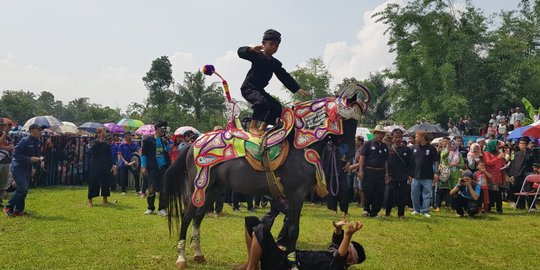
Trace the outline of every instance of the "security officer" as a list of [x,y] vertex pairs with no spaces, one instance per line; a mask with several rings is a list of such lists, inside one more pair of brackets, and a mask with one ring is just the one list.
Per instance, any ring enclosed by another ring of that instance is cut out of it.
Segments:
[[40,155],[40,142],[39,140],[41,136],[43,127],[37,124],[32,124],[29,128],[30,135],[22,139],[16,146],[14,150],[14,158],[11,167],[12,174],[16,184],[16,189],[12,195],[7,205],[3,210],[9,217],[22,216],[28,214],[24,211],[25,207],[25,199],[28,191],[28,187],[32,169],[32,163],[40,163],[43,159]]
[[373,130],[374,136],[374,140],[365,143],[360,154],[358,169],[358,178],[362,181],[362,185],[365,195],[364,216],[376,217],[381,209],[384,198],[385,185],[389,182],[388,163],[388,147],[382,141],[386,132],[381,125],[377,125]]

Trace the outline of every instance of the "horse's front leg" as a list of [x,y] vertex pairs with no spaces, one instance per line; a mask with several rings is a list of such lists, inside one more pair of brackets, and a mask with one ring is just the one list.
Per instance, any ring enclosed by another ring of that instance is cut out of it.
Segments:
[[200,232],[200,221],[198,224],[196,219],[193,226],[193,229],[191,241],[191,247],[194,252],[194,261],[198,263],[201,263],[205,261],[205,258],[203,253],[201,249],[201,245],[200,241],[201,237]]

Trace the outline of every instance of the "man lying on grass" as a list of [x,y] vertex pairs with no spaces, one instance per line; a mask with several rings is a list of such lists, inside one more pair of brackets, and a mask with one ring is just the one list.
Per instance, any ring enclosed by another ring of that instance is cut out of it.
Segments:
[[[335,230],[333,234],[332,242],[326,251],[296,251],[296,262],[291,262],[295,258],[287,258],[286,252],[279,248],[274,239],[269,229],[261,223],[259,219],[255,217],[245,217],[246,240],[248,255],[248,262],[235,268],[239,270],[266,270],[270,269],[275,270],[283,270],[296,269],[295,263],[300,270],[337,270],[345,269],[351,265],[362,263],[366,258],[363,246],[356,242],[351,241],[353,235],[364,226],[361,222],[351,222],[341,221],[333,223]],[[342,230],[345,225],[347,230]]]

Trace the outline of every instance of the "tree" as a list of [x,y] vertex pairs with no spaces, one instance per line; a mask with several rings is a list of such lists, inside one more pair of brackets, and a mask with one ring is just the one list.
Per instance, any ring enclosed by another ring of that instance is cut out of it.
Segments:
[[147,105],[150,107],[156,108],[160,111],[172,100],[174,99],[174,94],[169,88],[174,82],[172,75],[172,65],[169,60],[167,56],[161,56],[153,61],[150,69],[142,79],[144,81],[145,85],[149,91],[149,95],[147,99]]
[[27,91],[9,91],[4,91],[2,96],[0,100],[0,112],[2,116],[7,117],[19,123],[23,124],[29,119],[37,115],[40,115],[41,110],[35,105],[35,94],[31,92]]
[[299,84],[303,88],[311,92],[313,96],[311,97],[305,97],[298,95],[292,95],[293,101],[301,101],[310,100],[314,98],[320,98],[329,96],[330,94],[329,90],[332,77],[330,73],[324,63],[321,57],[316,58],[310,58],[307,62],[305,67],[299,67],[297,66],[296,70],[292,71],[291,74]]
[[197,128],[200,128],[202,113],[213,114],[222,114],[224,109],[224,104],[225,100],[222,93],[224,91],[214,82],[206,85],[202,72],[198,71],[195,73],[185,72],[184,83],[177,86],[178,96],[178,102],[186,112],[192,113],[194,117],[194,123]]

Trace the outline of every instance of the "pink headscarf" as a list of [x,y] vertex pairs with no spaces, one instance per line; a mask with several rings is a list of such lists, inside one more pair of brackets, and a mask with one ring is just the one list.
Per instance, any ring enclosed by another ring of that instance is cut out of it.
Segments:
[[468,154],[468,156],[474,157],[474,150],[477,146],[479,151],[479,156],[481,156],[481,152],[480,145],[477,143],[473,143],[470,148]]

